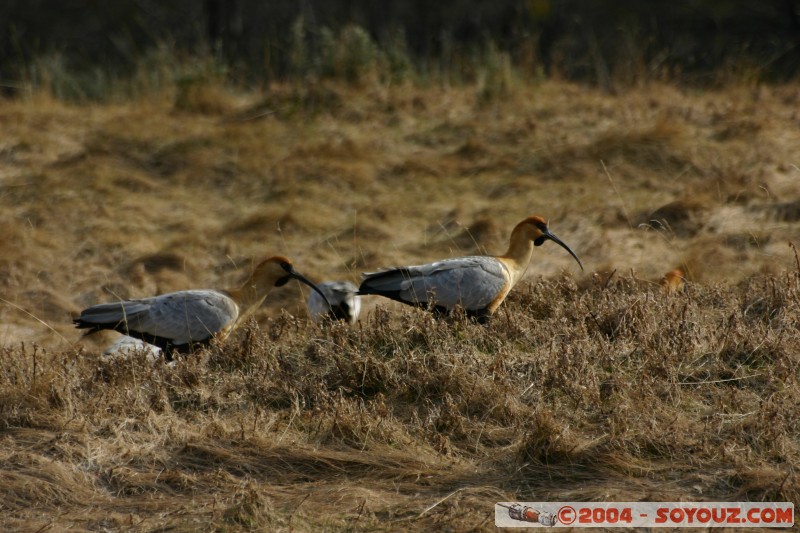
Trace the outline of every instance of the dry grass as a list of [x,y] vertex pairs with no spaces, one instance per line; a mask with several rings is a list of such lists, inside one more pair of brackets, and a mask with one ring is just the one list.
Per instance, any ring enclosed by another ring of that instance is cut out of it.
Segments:
[[[0,102],[0,222],[0,412],[2,525],[9,530],[371,530],[492,529],[491,509],[500,500],[630,499],[800,500],[799,462],[800,266],[787,242],[799,235],[797,147],[796,86],[697,93],[657,85],[614,96],[556,82],[506,85],[497,97],[484,86],[454,89],[380,86],[366,80],[357,88],[334,85],[278,86],[258,95],[233,95],[218,85],[124,104],[73,107],[45,98]],[[549,217],[552,229],[580,255],[588,271],[579,279],[570,258],[553,246],[538,248],[528,277],[487,327],[369,300],[359,325],[318,328],[307,321],[297,285],[277,289],[253,323],[228,343],[170,366],[139,356],[110,360],[98,355],[114,334],[79,341],[69,315],[97,301],[235,283],[253,259],[269,253],[286,253],[311,279],[356,279],[362,270],[480,251],[501,252],[512,224],[533,212]],[[664,291],[660,279],[675,268],[683,272],[680,290]]]

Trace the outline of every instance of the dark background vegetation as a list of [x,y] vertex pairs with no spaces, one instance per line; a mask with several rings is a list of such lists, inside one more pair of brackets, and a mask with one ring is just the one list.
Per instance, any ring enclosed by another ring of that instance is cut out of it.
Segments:
[[327,41],[347,27],[361,27],[380,49],[404,56],[422,76],[446,68],[470,72],[469,66],[489,48],[509,54],[514,65],[532,74],[550,75],[607,86],[614,82],[669,77],[696,83],[720,82],[711,74],[727,68],[764,80],[784,81],[796,76],[800,62],[800,2],[793,0],[754,2],[750,0],[615,1],[551,0],[440,1],[296,0],[177,0],[165,3],[148,0],[91,1],[81,0],[6,0],[0,4],[0,20],[4,21],[0,36],[0,72],[6,86],[37,79],[31,67],[43,57],[58,57],[63,69],[88,75],[99,70],[116,75],[130,75],[154,50],[165,49],[179,56],[210,56],[222,61],[241,82],[323,74]]

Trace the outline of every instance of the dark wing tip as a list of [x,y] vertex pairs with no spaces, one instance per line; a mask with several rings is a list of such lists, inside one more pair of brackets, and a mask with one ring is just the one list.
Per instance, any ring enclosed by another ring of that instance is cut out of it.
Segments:
[[392,268],[376,272],[368,273],[362,273],[362,281],[358,289],[357,294],[362,295],[371,294],[384,295],[387,287],[391,292],[395,292],[398,288],[393,286],[394,284],[409,279],[413,276],[408,268],[402,267],[400,268]]
[[79,317],[74,319],[72,321],[76,328],[77,329],[85,329],[84,336],[89,335],[98,331],[105,329],[114,329],[114,327],[103,324],[99,324],[88,322],[84,320]]

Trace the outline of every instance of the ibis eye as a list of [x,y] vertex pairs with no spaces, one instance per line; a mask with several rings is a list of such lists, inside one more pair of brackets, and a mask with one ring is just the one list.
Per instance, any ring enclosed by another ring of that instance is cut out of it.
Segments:
[[534,240],[534,246],[541,246],[547,239],[548,238],[544,235],[542,235]]
[[290,281],[291,277],[287,276],[280,278],[275,282],[275,287],[280,287],[286,284]]

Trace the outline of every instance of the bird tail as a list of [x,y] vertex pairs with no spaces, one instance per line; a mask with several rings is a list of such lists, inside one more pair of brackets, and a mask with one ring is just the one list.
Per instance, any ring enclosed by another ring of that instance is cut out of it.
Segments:
[[407,269],[401,268],[377,272],[363,274],[364,278],[358,290],[358,295],[379,295],[392,298],[394,296],[398,296],[404,282],[411,278],[411,272]]
[[88,335],[101,330],[108,329],[116,330],[125,333],[127,329],[127,323],[134,319],[139,313],[146,309],[144,305],[138,302],[126,301],[95,305],[82,311],[80,316],[74,319],[73,322],[78,329],[87,329],[84,335]]

